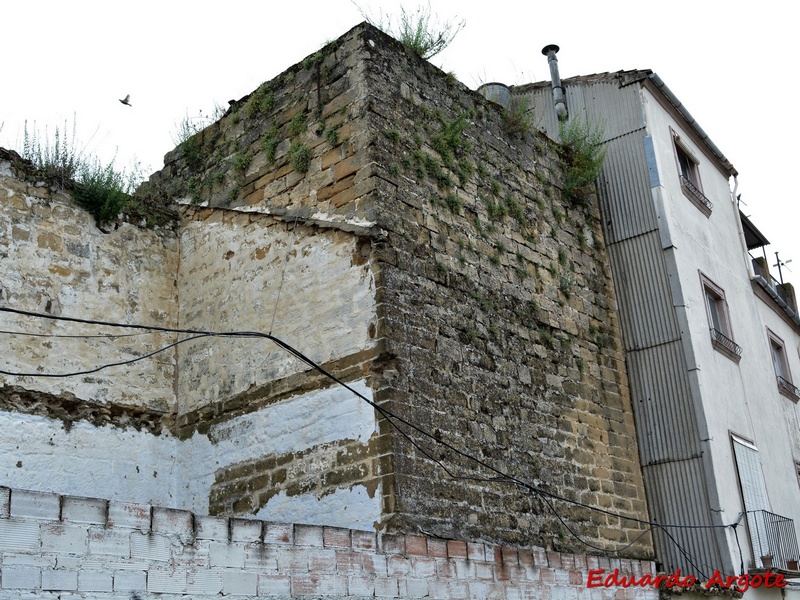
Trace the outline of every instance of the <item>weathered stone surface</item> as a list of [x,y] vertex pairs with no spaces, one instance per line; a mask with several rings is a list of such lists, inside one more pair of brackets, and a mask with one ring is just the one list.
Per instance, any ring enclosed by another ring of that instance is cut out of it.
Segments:
[[[591,508],[608,508],[639,520],[647,517],[613,293],[596,205],[575,206],[563,197],[560,149],[539,133],[510,136],[498,109],[368,25],[359,27],[233,105],[225,117],[168,154],[165,167],[150,183],[177,190],[176,199],[205,206],[185,209],[177,236],[158,235],[125,226],[112,234],[113,248],[57,225],[54,208],[67,212],[78,233],[93,226],[74,206],[7,183],[6,223],[0,251],[6,257],[9,243],[31,248],[29,276],[10,275],[1,283],[30,306],[67,314],[92,301],[91,315],[107,304],[114,319],[174,324],[197,331],[268,331],[351,380],[365,381],[377,406],[368,441],[342,427],[333,439],[304,439],[302,448],[260,437],[256,446],[245,436],[214,439],[229,423],[242,424],[248,434],[267,430],[291,401],[300,404],[331,385],[263,338],[203,338],[177,348],[155,378],[133,371],[131,387],[101,390],[102,379],[82,381],[70,388],[78,398],[121,402],[128,392],[143,407],[165,402],[182,442],[168,442],[212,460],[200,467],[183,455],[179,464],[207,487],[213,513],[263,515],[263,510],[327,510],[367,496],[365,515],[380,506],[377,527],[400,534],[426,532],[445,539],[576,550],[583,546],[565,531],[557,515],[586,541],[608,550],[633,542],[627,554],[649,557],[652,544],[636,522],[620,519],[613,523]],[[28,369],[51,359],[51,350],[26,341],[18,350]],[[82,362],[97,348],[85,340],[75,343],[60,367]],[[12,382],[41,391],[57,392],[33,378]],[[588,504],[588,508],[537,494],[537,490]],[[69,285],[77,294],[53,294]]]

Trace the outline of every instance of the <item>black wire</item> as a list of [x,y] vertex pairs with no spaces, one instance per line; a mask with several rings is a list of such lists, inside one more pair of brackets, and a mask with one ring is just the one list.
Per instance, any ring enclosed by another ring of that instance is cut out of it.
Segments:
[[89,370],[65,373],[22,373],[0,370],[0,374],[21,377],[34,377],[63,378],[91,374],[111,367],[128,365],[151,357],[159,353],[186,342],[209,336],[205,334],[200,334],[177,341],[142,356],[127,360],[114,363],[105,364]]
[[126,334],[77,334],[73,335],[61,334],[53,334],[35,333],[16,331],[4,330],[0,330],[0,334],[17,335],[29,337],[65,338],[69,338],[86,339],[95,338],[114,339],[124,337],[132,337],[136,336],[147,335],[146,332]]
[[[0,307],[0,312],[8,312],[33,317],[118,328],[138,329],[161,332],[190,334],[194,337],[181,340],[145,356],[118,364],[126,364],[140,360],[184,342],[203,337],[252,337],[268,339],[291,355],[369,404],[377,411],[406,439],[416,448],[453,478],[516,484],[542,497],[561,501],[606,515],[649,526],[633,543],[651,529],[656,528],[664,532],[692,566],[699,570],[688,554],[666,528],[681,529],[711,529],[727,527],[731,525],[697,525],[663,524],[624,515],[566,498],[542,489],[500,470],[483,460],[459,449],[371,400],[290,345],[271,334],[249,331],[234,331],[220,332],[119,323],[60,316],[21,310],[8,307]],[[483,479],[454,475],[440,460],[434,457],[397,425],[394,421],[401,423],[425,437],[446,448],[457,455],[497,474],[497,478]],[[597,547],[583,540],[568,527],[552,505],[545,500],[547,506],[578,541],[590,547],[608,552],[610,549]],[[105,365],[92,372],[114,365]],[[31,374],[28,376],[43,376],[40,374]],[[619,550],[623,550],[633,544],[628,545]]]

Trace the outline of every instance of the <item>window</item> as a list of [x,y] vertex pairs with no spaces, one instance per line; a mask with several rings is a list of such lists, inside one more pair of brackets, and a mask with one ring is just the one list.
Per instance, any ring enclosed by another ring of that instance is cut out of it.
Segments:
[[703,295],[710,327],[711,338],[714,348],[738,363],[743,349],[734,342],[724,291],[707,278],[701,274],[701,280],[703,288]]
[[785,346],[782,340],[771,331],[767,331],[769,337],[770,351],[779,391],[784,395],[796,402],[800,399],[800,391],[793,384],[788,364]]
[[711,213],[713,205],[703,193],[699,173],[698,162],[687,148],[681,141],[679,136],[673,131],[674,148],[682,190],[687,197],[708,217]]
[[761,466],[758,450],[753,442],[737,435],[731,433],[731,438],[741,494],[744,506],[755,568],[764,568],[761,557],[775,553],[767,529],[764,525],[771,510]]

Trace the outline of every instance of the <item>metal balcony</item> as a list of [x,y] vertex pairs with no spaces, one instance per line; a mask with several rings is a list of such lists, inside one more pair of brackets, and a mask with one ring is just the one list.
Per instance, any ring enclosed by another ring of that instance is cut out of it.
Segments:
[[764,510],[747,511],[747,521],[750,535],[751,545],[757,569],[770,568],[765,564],[771,556],[772,569],[788,570],[787,561],[797,561],[800,556],[793,520]]
[[708,215],[713,209],[713,204],[688,178],[681,174],[680,178],[681,184],[684,191],[689,197],[697,203],[699,208],[703,209]]
[[796,401],[800,400],[800,389],[793,385],[793,383],[787,380],[781,376],[777,376],[778,387],[781,392],[785,395]]
[[732,340],[715,328],[710,328],[711,336],[713,344],[721,350],[733,357],[740,357],[742,353],[743,349]]

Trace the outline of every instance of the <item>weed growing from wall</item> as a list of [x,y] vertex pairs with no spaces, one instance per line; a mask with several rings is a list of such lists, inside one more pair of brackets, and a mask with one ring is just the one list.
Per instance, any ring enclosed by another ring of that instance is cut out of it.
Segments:
[[43,138],[35,128],[29,132],[26,121],[25,125],[22,157],[33,164],[35,171],[34,176],[62,189],[72,189],[75,201],[93,215],[98,225],[106,223],[116,218],[130,200],[130,195],[143,178],[137,165],[127,173],[114,167],[113,160],[107,165],[102,164],[96,157],[84,155],[75,142],[75,122],[70,136],[65,122],[63,131],[56,127],[52,139],[46,131]]
[[512,136],[520,137],[532,130],[531,110],[527,99],[523,97],[515,97],[510,98],[508,105],[503,112],[503,127],[506,133]]
[[594,190],[595,183],[600,174],[607,150],[602,146],[604,138],[604,126],[590,123],[587,119],[573,119],[569,123],[560,125],[559,138],[564,150],[566,162],[564,194],[574,203],[581,206],[585,206]]
[[364,19],[371,24],[400,41],[405,47],[424,59],[428,59],[438,54],[448,47],[465,25],[465,20],[447,21],[440,24],[437,15],[432,14],[430,4],[418,6],[413,12],[407,11],[404,7],[400,8],[401,13],[396,22],[393,18],[380,13],[377,19],[356,4],[356,6]]
[[288,154],[290,162],[295,170],[302,173],[307,172],[310,164],[311,156],[311,152],[308,147],[299,142],[293,142],[290,147]]

